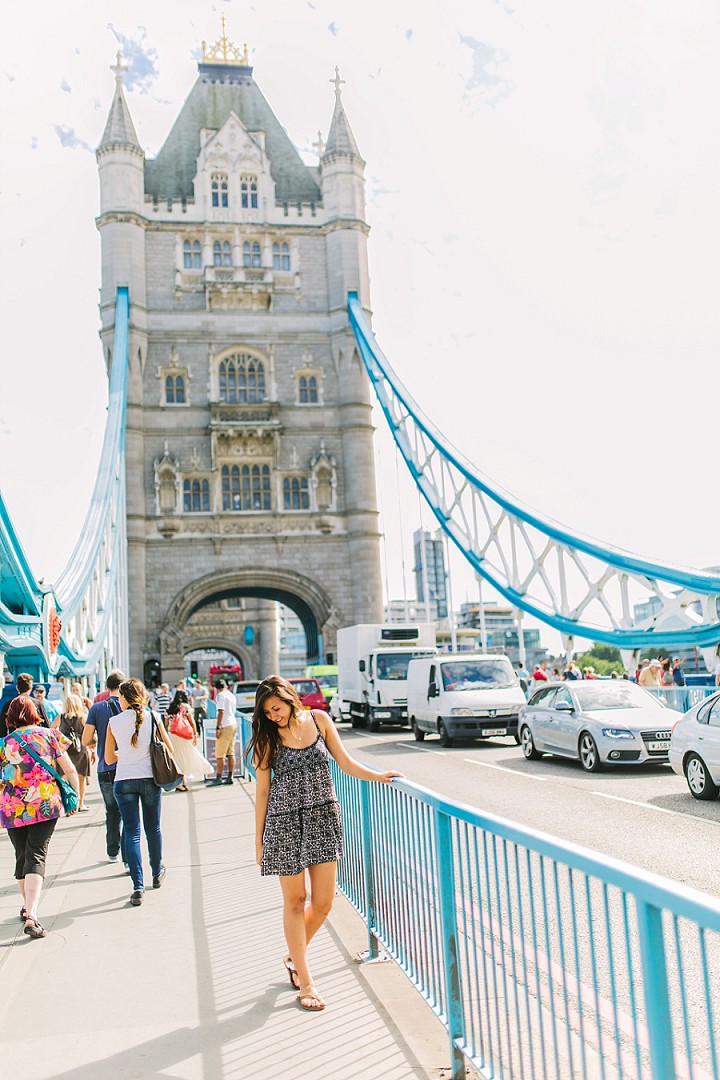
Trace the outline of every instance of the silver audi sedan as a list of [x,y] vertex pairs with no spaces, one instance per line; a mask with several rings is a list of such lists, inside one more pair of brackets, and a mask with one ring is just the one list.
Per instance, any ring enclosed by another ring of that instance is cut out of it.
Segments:
[[626,680],[579,680],[571,682],[541,684],[520,711],[518,726],[520,741],[525,757],[532,760],[540,758],[545,753],[578,759],[587,772],[596,772],[606,764],[632,764],[668,761],[671,730],[680,715],[637,685]]

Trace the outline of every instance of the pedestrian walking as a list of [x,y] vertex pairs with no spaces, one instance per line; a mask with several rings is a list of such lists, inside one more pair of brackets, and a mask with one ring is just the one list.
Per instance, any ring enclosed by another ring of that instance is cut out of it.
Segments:
[[[216,777],[210,781],[210,785],[232,784],[235,767],[235,742],[237,730],[236,721],[237,698],[228,688],[227,682],[223,679],[219,679],[215,685],[219,691],[215,701],[217,713],[216,728]],[[228,766],[227,777],[223,780],[224,763],[227,756]]]
[[56,720],[53,725],[66,739],[68,746],[67,753],[75,768],[78,775],[79,787],[79,799],[78,812],[85,812],[89,809],[84,804],[84,799],[87,779],[90,774],[91,760],[91,748],[83,746],[82,739],[84,730],[85,712],[81,698],[74,694],[68,694],[63,710]]
[[188,792],[187,779],[203,779],[205,775],[212,775],[214,771],[213,765],[197,750],[198,734],[194,719],[193,711],[189,703],[187,691],[177,690],[166,714],[168,734],[172,745],[175,763],[182,776],[182,782],[175,790],[179,792]]
[[164,721],[167,710],[171,702],[173,696],[170,692],[168,683],[162,683],[159,689],[154,694],[154,706],[160,717]]
[[[77,792],[79,787],[76,771],[67,753],[67,741],[58,730],[43,727],[33,701],[26,693],[11,701],[6,718],[8,733],[0,742],[0,823],[7,831],[15,853],[15,875],[22,897],[20,916],[24,923],[24,933],[32,938],[44,938],[47,932],[38,921],[38,910],[49,845],[58,820],[64,813],[60,789],[53,773],[61,772]],[[47,769],[35,758],[28,748],[49,764]]]
[[[166,872],[162,859],[162,837],[160,825],[162,789],[154,782],[150,752],[153,720],[145,687],[139,679],[132,678],[119,685],[118,696],[122,711],[108,723],[105,747],[105,759],[108,765],[116,765],[114,792],[123,824],[125,855],[133,885],[130,902],[134,907],[142,904],[144,897],[144,882],[141,845],[141,818],[147,842],[153,888],[161,888]],[[171,753],[173,748],[162,723],[159,719],[156,724],[159,733]]]
[[118,697],[119,687],[126,678],[120,670],[114,670],[109,673],[106,680],[106,698],[100,701],[96,699],[89,711],[85,720],[82,742],[87,749],[96,746],[98,786],[106,808],[106,848],[108,860],[115,863],[121,855],[123,864],[127,865],[127,859],[125,854],[120,813],[114,792],[114,786],[116,767],[107,763],[105,757],[105,747],[107,728],[112,717],[120,713],[121,709]]
[[[248,755],[252,756],[257,774],[256,811],[256,854],[262,875],[279,875],[283,899],[283,925],[289,953],[283,961],[302,1008],[313,1012],[325,1008],[325,1002],[316,988],[308,965],[307,946],[328,916],[334,900],[337,860],[342,856],[342,831],[340,811],[329,768],[328,751],[344,773],[362,780],[388,783],[403,774],[392,770],[376,774],[349,756],[342,744],[335,725],[325,711],[305,709],[291,683],[275,674],[262,682],[257,690]],[[310,882],[310,901],[306,908],[306,872]]]

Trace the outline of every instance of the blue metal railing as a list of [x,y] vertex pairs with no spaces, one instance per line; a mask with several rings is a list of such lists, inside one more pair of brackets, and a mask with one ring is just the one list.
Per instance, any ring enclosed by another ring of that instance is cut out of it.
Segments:
[[367,923],[371,956],[382,946],[398,963],[449,1031],[454,1078],[464,1077],[467,1060],[486,1078],[632,1077],[638,1080],[718,1079],[720,1004],[720,903],[697,892],[452,801],[404,780],[388,785],[359,783],[332,767],[343,812],[346,852],[339,869],[339,886]]
[[[576,1077],[639,1080],[720,1080],[720,902],[698,892],[443,797],[404,779],[377,785],[350,778],[330,762],[343,816],[345,852],[338,869],[338,886],[367,924],[369,959],[384,949],[398,964],[449,1032],[453,1080],[464,1078],[468,1060],[488,1080],[572,1080]],[[242,717],[243,741],[246,746],[251,729],[248,717]]]

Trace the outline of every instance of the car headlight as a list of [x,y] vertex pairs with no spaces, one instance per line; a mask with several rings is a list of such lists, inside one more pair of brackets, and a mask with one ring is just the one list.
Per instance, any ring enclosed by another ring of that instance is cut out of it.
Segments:
[[451,715],[457,717],[468,717],[473,715],[471,708],[457,707],[459,708],[451,708]]
[[616,728],[604,728],[602,731],[603,735],[612,739],[634,739],[634,734],[630,731],[626,729]]

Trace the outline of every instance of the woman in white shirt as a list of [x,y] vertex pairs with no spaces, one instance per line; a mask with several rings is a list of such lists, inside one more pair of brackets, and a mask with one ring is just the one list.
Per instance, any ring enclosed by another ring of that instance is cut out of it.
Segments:
[[[108,725],[105,748],[106,764],[118,763],[113,790],[122,818],[125,851],[133,886],[130,903],[138,907],[144,899],[144,885],[141,846],[140,806],[142,808],[142,821],[147,841],[153,888],[161,887],[166,872],[162,862],[162,838],[160,826],[161,799],[162,791],[153,779],[150,752],[152,728],[152,715],[147,705],[148,699],[146,690],[140,679],[132,678],[122,683],[118,690],[119,701],[123,711],[112,718]],[[162,722],[158,720],[157,728],[171,753],[172,747]]]

